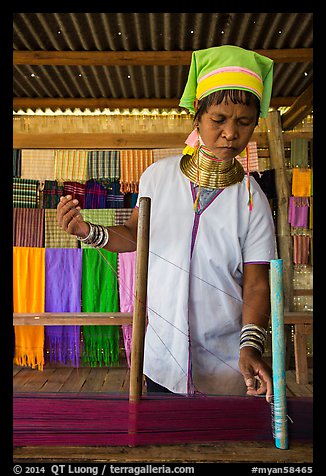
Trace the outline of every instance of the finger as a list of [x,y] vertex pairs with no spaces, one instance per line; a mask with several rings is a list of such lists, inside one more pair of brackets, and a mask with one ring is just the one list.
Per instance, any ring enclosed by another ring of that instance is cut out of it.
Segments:
[[61,228],[65,231],[69,231],[69,228],[71,231],[72,225],[74,225],[76,221],[82,221],[80,211],[75,208],[70,208],[62,217],[61,224]]
[[71,210],[75,210],[77,205],[79,203],[77,199],[72,199],[72,195],[68,195],[65,197],[61,197],[60,202],[57,208],[57,220],[60,226],[63,227],[65,226],[65,220],[67,220],[71,214],[70,215]]

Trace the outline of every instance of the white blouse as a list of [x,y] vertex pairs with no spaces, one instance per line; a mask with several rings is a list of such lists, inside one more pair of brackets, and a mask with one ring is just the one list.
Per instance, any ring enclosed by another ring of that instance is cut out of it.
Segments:
[[188,394],[191,375],[195,391],[211,394],[245,394],[246,388],[238,366],[239,352],[239,335],[242,324],[242,287],[244,263],[267,263],[274,258],[275,246],[274,225],[270,208],[267,198],[254,178],[250,178],[251,190],[253,198],[253,210],[249,211],[248,200],[247,177],[240,183],[225,188],[199,213],[194,213],[194,191],[191,183],[179,168],[180,155],[159,160],[145,170],[141,177],[138,200],[143,196],[151,198],[150,246],[148,290],[148,324],[145,338],[144,373],[152,380],[176,393]]

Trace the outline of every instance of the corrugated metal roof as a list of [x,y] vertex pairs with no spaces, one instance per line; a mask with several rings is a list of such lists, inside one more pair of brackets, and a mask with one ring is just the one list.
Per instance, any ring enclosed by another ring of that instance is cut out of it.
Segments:
[[[226,44],[232,44],[251,49],[285,49],[312,48],[313,40],[313,13],[15,13],[13,27],[13,49],[17,51],[90,51],[191,51]],[[21,98],[180,98],[186,81],[189,65],[127,65],[119,66],[45,65],[15,64],[13,76],[13,96]],[[273,97],[298,97],[312,82],[312,62],[276,63],[274,69]]]

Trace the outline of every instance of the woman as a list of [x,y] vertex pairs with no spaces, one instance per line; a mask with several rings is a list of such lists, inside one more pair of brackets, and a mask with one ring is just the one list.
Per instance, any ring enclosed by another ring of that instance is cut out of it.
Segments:
[[[267,199],[255,180],[247,175],[235,157],[245,150],[259,118],[267,115],[271,92],[273,63],[270,59],[238,47],[228,45],[193,52],[188,79],[180,104],[194,114],[194,130],[187,139],[183,157],[169,157],[156,162],[145,171],[140,180],[139,196],[151,197],[151,222],[148,297],[148,323],[145,341],[144,372],[149,390],[169,391],[174,393],[239,394],[265,394],[268,401],[272,394],[271,370],[262,358],[270,311],[269,292],[269,261],[274,258],[274,230],[272,216]],[[83,221],[77,201],[68,196],[62,198],[58,206],[58,222],[61,227],[81,240],[96,247],[118,252],[127,252],[136,250],[138,211],[136,206],[130,219],[122,226],[103,228]]]

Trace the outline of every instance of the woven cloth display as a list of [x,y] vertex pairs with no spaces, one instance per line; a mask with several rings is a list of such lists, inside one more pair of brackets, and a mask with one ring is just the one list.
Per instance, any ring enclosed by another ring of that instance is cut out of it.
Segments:
[[[40,313],[44,312],[45,283],[45,248],[21,247],[13,247],[13,311],[17,313]],[[18,365],[31,367],[34,369],[43,370],[44,360],[43,352],[44,350],[44,326],[14,326],[15,340],[15,345],[14,364]]]
[[13,208],[13,245],[20,247],[44,247],[44,210],[35,208]]
[[63,194],[63,185],[59,185],[57,181],[55,180],[46,180],[45,179],[44,184],[42,191],[42,204],[43,208],[48,208],[52,209],[56,208],[59,202],[61,197]]
[[292,178],[292,196],[307,197],[312,195],[312,170],[303,168],[294,168]]
[[70,181],[83,183],[87,181],[89,177],[88,176],[87,160],[88,154],[88,150],[55,150],[54,159],[54,170],[55,180],[61,183]]
[[[119,271],[119,290],[120,312],[133,312],[134,306],[134,289],[136,265],[136,252],[118,253]],[[128,367],[130,366],[132,335],[132,324],[127,325],[122,325],[123,337]]]
[[[49,248],[45,250],[45,312],[70,312],[73,319],[73,312],[81,312],[81,287],[82,265],[82,249],[71,249]],[[63,365],[68,365],[79,366],[80,351],[79,349],[80,339],[80,326],[45,326],[45,342],[48,353],[47,358],[50,363],[59,363]]]
[[[117,254],[105,250],[83,249],[82,264],[82,312],[117,312],[119,309],[118,297],[117,270]],[[118,363],[119,355],[119,327],[114,325],[104,326],[91,326],[83,326],[83,340],[82,363],[94,367],[114,364]]]
[[144,170],[154,162],[153,155],[153,151],[148,149],[134,149],[130,150],[121,150],[120,154],[121,172],[120,180],[121,190],[122,193],[138,193],[139,189],[139,183],[140,177]]
[[54,180],[54,150],[46,149],[23,149],[21,155],[21,178],[35,179],[42,181],[47,180]]
[[97,151],[88,151],[87,161],[88,173],[88,177],[91,179],[108,179],[113,181],[120,179],[120,151],[114,150],[99,150]]
[[38,202],[38,193],[39,181],[31,179],[25,179],[14,177],[13,180],[13,208],[37,208]]
[[45,209],[45,248],[78,248],[78,241],[75,236],[69,234],[60,228],[57,222],[57,213],[56,209]]

